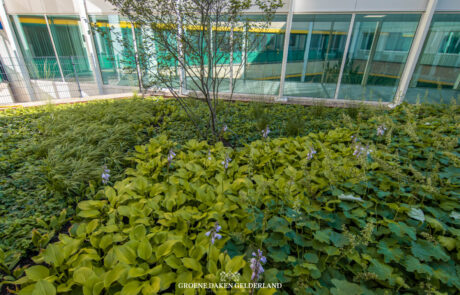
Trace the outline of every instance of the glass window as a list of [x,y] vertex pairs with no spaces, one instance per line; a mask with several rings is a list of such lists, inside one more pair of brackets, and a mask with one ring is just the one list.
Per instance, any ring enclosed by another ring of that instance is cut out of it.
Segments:
[[[250,25],[250,29],[247,33],[247,38],[241,38],[246,43],[235,46],[235,58],[234,85],[236,93],[275,95],[279,95],[279,90],[283,53],[286,22],[287,15],[275,15],[273,19],[268,27],[261,25],[263,21],[254,16],[248,16],[248,22],[254,22]],[[246,65],[240,67],[237,63],[242,61],[243,57],[246,57]],[[245,34],[244,31],[239,34]]]
[[105,84],[112,85],[119,85],[124,86],[137,85],[137,77],[133,39],[131,23],[125,20],[120,20],[119,15],[110,15],[108,16],[91,16],[92,27],[94,34],[94,40],[104,85]]
[[46,23],[44,16],[19,16],[15,15],[11,16],[11,20],[24,57],[31,79],[48,79],[50,80],[61,79],[61,76]]
[[419,22],[420,15],[416,14],[369,14],[367,15],[357,15],[351,38],[350,49],[347,57],[338,98],[344,99],[382,101],[393,101],[411,46],[413,38]]
[[50,24],[50,28],[56,48],[57,53],[61,63],[62,68],[66,81],[71,80],[75,78],[75,73],[77,74],[80,81],[92,81],[94,80],[92,72],[90,67],[84,40],[80,27],[80,19],[76,16],[48,16]]
[[415,103],[418,99],[422,102],[436,103],[443,102],[448,103],[452,98],[456,99],[460,99],[460,14],[439,13],[434,15],[432,21],[423,49],[406,95],[405,101]]
[[291,33],[291,39],[296,38],[299,42],[289,47],[288,58],[284,91],[284,96],[292,96],[326,98],[333,98],[335,93],[340,68],[344,51],[351,18],[351,15],[294,15]]

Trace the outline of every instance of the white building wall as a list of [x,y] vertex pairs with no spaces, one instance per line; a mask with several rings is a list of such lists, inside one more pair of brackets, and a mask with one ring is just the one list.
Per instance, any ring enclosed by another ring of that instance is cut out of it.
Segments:
[[[386,11],[397,12],[409,11],[420,12],[425,10],[428,0],[294,0],[294,13],[306,13],[361,12]],[[59,14],[63,15],[67,14],[78,14],[77,0],[5,0],[9,14]],[[114,7],[108,2],[104,0],[86,0],[88,14],[106,15],[115,13]],[[437,10],[444,11],[460,11],[460,0],[438,0]],[[281,13],[287,13],[288,9],[287,5],[277,11]],[[257,12],[255,9],[248,12]]]

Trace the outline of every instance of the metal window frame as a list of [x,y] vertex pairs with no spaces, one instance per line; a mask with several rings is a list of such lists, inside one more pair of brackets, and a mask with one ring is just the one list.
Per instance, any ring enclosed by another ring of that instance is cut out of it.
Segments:
[[97,53],[94,42],[94,36],[93,36],[87,11],[86,0],[78,0],[78,10],[80,18],[81,28],[86,42],[86,46],[85,46],[90,63],[90,66],[92,70],[94,78],[98,87],[99,94],[104,94],[103,81],[99,61],[97,55]]
[[338,98],[339,93],[343,76],[344,71],[346,64],[346,60],[347,60],[350,47],[353,33],[355,26],[356,13],[353,13],[350,22],[349,29],[347,34],[347,38],[341,63],[341,65],[337,82],[336,89],[334,96],[334,99],[337,100]]
[[286,78],[287,64],[289,49],[290,37],[293,19],[294,4],[294,0],[289,0],[289,8],[287,18],[285,35],[283,51],[283,55],[281,71],[280,83],[279,90],[278,98],[283,99],[284,94],[285,78]]
[[406,95],[407,91],[415,70],[416,66],[418,62],[432,22],[433,16],[436,10],[438,0],[428,0],[427,6],[425,12],[423,13],[416,31],[406,62],[393,102],[392,106],[396,106],[402,103]]
[[44,16],[48,32],[49,36],[50,34],[50,38],[52,45],[53,51],[58,65],[59,71],[61,76],[62,82],[66,82],[62,67],[57,50],[55,44],[54,38],[50,27],[50,23],[47,15],[45,14]]
[[[0,17],[2,20],[3,25],[7,36],[10,41],[10,45],[16,59],[18,68],[26,86],[27,92],[29,96],[30,101],[36,101],[38,100],[35,93],[31,82],[29,73],[26,67],[26,64],[15,33],[13,30],[12,25],[10,21],[4,0],[0,0]],[[13,65],[15,60],[12,60]]]

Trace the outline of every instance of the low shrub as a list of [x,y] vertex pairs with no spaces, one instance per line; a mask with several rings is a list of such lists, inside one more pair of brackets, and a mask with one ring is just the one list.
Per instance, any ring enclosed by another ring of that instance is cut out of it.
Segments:
[[[176,101],[172,100],[146,99],[129,99],[127,100],[103,101],[81,104],[50,106],[0,111],[0,176],[0,248],[6,253],[7,261],[11,261],[9,275],[20,259],[29,256],[33,246],[30,239],[33,232],[45,241],[61,230],[66,221],[74,216],[75,204],[80,200],[91,198],[102,184],[101,176],[105,165],[110,171],[110,182],[121,179],[123,172],[130,164],[124,159],[132,151],[134,146],[147,143],[150,138],[164,133],[180,144],[194,138],[206,140],[207,132],[198,133]],[[285,135],[291,129],[296,128],[298,135],[305,135],[311,131],[327,130],[341,125],[331,118],[339,118],[341,110],[333,109],[325,109],[322,117],[314,117],[311,109],[302,106],[266,104],[223,103],[219,108],[221,126],[228,125],[228,131],[223,135],[227,143],[234,146],[241,146],[249,142],[262,138],[261,130],[269,123],[271,131],[270,136],[275,137]],[[292,115],[304,121],[305,128],[290,127],[285,131],[285,121]],[[196,114],[205,114],[208,108],[198,101],[191,106]],[[66,208],[67,219],[62,223],[51,223],[51,218],[56,218]],[[0,270],[0,279],[6,273]],[[207,126],[201,126],[203,132]],[[264,114],[260,119],[258,113]]]
[[[256,282],[249,261],[260,249],[267,260],[260,260],[264,270],[257,273],[263,283],[283,283],[282,294],[383,294],[412,293],[453,294],[460,290],[460,206],[458,200],[458,175],[452,172],[452,161],[459,161],[451,156],[458,152],[457,131],[453,126],[439,125],[440,121],[427,124],[420,122],[411,127],[389,122],[375,129],[371,140],[360,136],[366,132],[342,128],[327,132],[313,133],[305,137],[258,140],[240,149],[225,148],[221,143],[212,146],[193,140],[179,146],[163,137],[155,138],[147,145],[138,147],[132,160],[136,166],[126,170],[126,178],[99,192],[94,199],[79,203],[75,221],[67,234],[60,234],[58,242],[48,245],[33,260],[38,264],[28,269],[25,276],[13,283],[22,287],[20,294],[30,294],[44,289],[48,294],[72,292],[97,295],[103,291],[109,294],[195,293],[194,289],[180,289],[178,283],[222,282],[222,272],[239,273],[239,282]],[[444,131],[443,151],[439,154],[431,151],[439,135],[439,128]],[[431,166],[415,165],[416,161],[429,161]],[[261,293],[275,290],[260,289]]]

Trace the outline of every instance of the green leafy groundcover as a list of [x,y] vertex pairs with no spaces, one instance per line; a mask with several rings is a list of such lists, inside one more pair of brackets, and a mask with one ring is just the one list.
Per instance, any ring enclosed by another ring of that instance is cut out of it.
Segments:
[[[77,217],[68,234],[60,234],[59,241],[46,246],[33,260],[38,264],[26,269],[26,275],[13,283],[21,289],[19,294],[53,294],[57,293],[88,294],[129,294],[180,293],[195,294],[196,290],[179,288],[179,283],[220,282],[222,271],[240,274],[239,282],[251,282],[250,254],[260,248],[268,259],[259,282],[283,284],[280,294],[454,294],[460,290],[460,216],[458,171],[451,167],[458,165],[458,130],[453,126],[440,126],[438,122],[422,123],[427,129],[402,127],[388,120],[384,135],[371,141],[363,139],[361,132],[345,128],[310,134],[304,137],[259,140],[239,149],[192,140],[180,146],[162,136],[143,146],[137,146],[132,160],[136,166],[126,171],[126,178],[100,191],[93,200],[82,201],[78,204]],[[221,226],[222,238],[212,244],[207,232],[215,228],[217,222]],[[432,150],[438,144],[435,130],[445,127],[443,150]],[[391,135],[404,130],[413,134],[394,143]],[[276,289],[259,289],[259,293],[274,293]],[[252,290],[240,289],[231,293],[247,293]],[[423,136],[425,130],[431,130],[431,136]],[[425,159],[430,165],[416,163]],[[222,289],[211,290],[224,293]]]
[[[0,282],[5,275],[20,275],[21,270],[14,271],[21,258],[30,257],[35,245],[44,245],[75,215],[74,208],[79,200],[92,198],[102,184],[101,177],[105,164],[110,171],[110,182],[122,179],[124,170],[130,165],[125,159],[136,145],[145,144],[154,136],[165,134],[178,143],[184,143],[194,137],[204,141],[209,134],[201,121],[202,133],[197,133],[189,118],[176,101],[153,98],[135,99],[102,101],[81,104],[63,105],[0,111],[0,249],[5,252],[5,258],[0,260]],[[232,103],[219,103],[220,128],[227,124],[229,131],[223,135],[227,143],[237,146],[262,138],[261,131],[268,124],[272,131],[269,136],[302,135],[367,120],[380,110],[351,109],[347,110],[327,108],[320,106],[307,107],[291,105]],[[206,117],[207,105],[197,101],[191,106],[198,117]]]
[[[458,282],[454,279],[458,273],[459,151],[459,109],[456,105],[444,106],[403,105],[393,110],[359,108],[346,110],[325,108],[319,105],[313,107],[235,103],[222,103],[219,107],[221,126],[227,125],[229,131],[222,134],[227,142],[239,148],[211,154],[220,166],[227,156],[233,158],[228,169],[246,169],[236,156],[248,150],[240,146],[262,138],[261,130],[269,125],[271,131],[269,137],[295,136],[323,132],[337,133],[338,139],[320,139],[313,145],[317,152],[306,167],[298,162],[310,157],[298,140],[280,139],[292,143],[288,164],[277,163],[279,148],[255,142],[251,145],[259,154],[272,157],[261,166],[244,172],[256,191],[267,189],[263,204],[259,197],[245,192],[251,202],[239,198],[235,203],[243,212],[237,222],[245,225],[245,230],[229,232],[226,217],[220,220],[216,217],[199,227],[200,234],[214,226],[216,221],[222,222],[224,239],[216,242],[216,248],[234,258],[245,253],[244,260],[248,261],[250,252],[260,247],[268,258],[264,280],[275,277],[284,284],[286,292],[298,293],[307,285],[309,293],[319,293],[315,280],[336,294],[341,290],[354,294],[354,283],[375,291],[376,287],[393,289],[389,293],[434,293],[436,289],[448,294],[458,290]],[[205,139],[206,133],[198,135],[176,102],[152,99],[125,100],[9,111],[0,114],[1,131],[0,158],[0,284],[20,278],[31,261],[25,261],[18,266],[19,259],[41,249],[55,248],[56,244],[47,247],[50,240],[76,213],[75,206],[80,200],[106,198],[96,194],[102,186],[101,175],[105,164],[111,171],[109,186],[124,178],[123,171],[136,163],[127,159],[136,144],[144,144],[152,137],[165,134],[179,145],[173,148],[178,155],[169,169],[165,163],[158,177],[164,179],[179,171],[180,151],[189,152],[187,141],[193,138]],[[34,289],[53,294],[48,283],[59,284],[73,277],[73,271],[84,264],[90,268],[104,266],[106,254],[102,249],[93,250],[88,236],[77,248],[78,255],[76,265],[65,271],[59,267],[50,269],[49,274],[61,273],[56,277],[39,275]],[[264,169],[289,169],[289,186],[282,189]],[[287,205],[290,194],[314,203],[315,214]],[[377,278],[377,263],[392,266],[389,279]],[[343,165],[343,153],[361,154],[350,167]],[[26,271],[27,276],[40,270],[51,265],[49,261]],[[339,145],[326,157],[321,145]],[[198,102],[193,107],[198,114],[205,115],[206,107]],[[215,151],[223,147],[205,147],[198,153],[208,159],[206,148]],[[15,286],[7,285],[12,290],[27,286],[23,278]],[[316,160],[322,162],[318,172],[309,171]],[[199,261],[207,274],[206,252]],[[73,232],[83,220],[82,216],[73,220]],[[163,238],[150,241],[154,252]],[[218,175],[206,175],[211,183],[219,182]],[[296,216],[308,217],[305,224],[295,221]],[[160,152],[165,160],[168,152],[165,146]],[[99,223],[108,223],[107,217],[101,217]],[[384,135],[377,136],[378,129],[384,130]],[[278,222],[283,231],[275,232]],[[401,281],[399,275],[406,283],[398,290]],[[370,149],[370,158],[362,157]],[[132,222],[126,216],[122,224]],[[224,268],[225,258],[217,267]],[[267,182],[260,182],[259,173]],[[205,207],[199,214],[208,214]],[[126,239],[116,242],[120,247]],[[322,276],[312,268],[313,263]],[[331,246],[340,250],[338,255]],[[450,257],[446,263],[444,253]],[[224,175],[232,182],[232,176]],[[304,150],[302,157],[297,153]],[[299,171],[307,176],[301,177]]]

